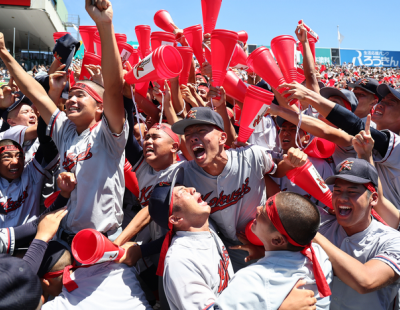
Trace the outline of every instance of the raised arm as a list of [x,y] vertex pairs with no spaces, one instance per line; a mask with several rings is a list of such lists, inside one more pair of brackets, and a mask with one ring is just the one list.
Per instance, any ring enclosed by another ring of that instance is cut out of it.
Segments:
[[102,69],[105,91],[103,101],[104,114],[107,119],[110,130],[115,133],[120,133],[122,131],[125,120],[125,114],[122,95],[123,83],[123,69],[112,22],[113,12],[111,2],[107,0],[94,0],[94,5],[91,5],[92,0],[86,0],[86,10],[91,17],[95,22],[101,39],[102,59]]
[[25,71],[11,55],[7,50],[5,44],[4,37],[3,33],[0,33],[0,57],[4,63],[10,73],[13,77],[21,91],[33,102],[39,111],[47,125],[52,115],[56,110],[57,108],[44,89],[36,80],[27,73]]

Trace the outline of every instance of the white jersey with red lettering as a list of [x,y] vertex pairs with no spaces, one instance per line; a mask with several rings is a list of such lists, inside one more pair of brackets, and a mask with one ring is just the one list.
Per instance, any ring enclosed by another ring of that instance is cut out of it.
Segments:
[[[45,169],[34,159],[26,165],[22,173],[21,177],[10,182],[0,176],[0,228],[19,226],[35,219],[39,215],[41,192],[45,179],[51,177],[50,172]],[[58,158],[56,157],[46,168],[50,169],[50,168],[57,164]]]
[[[173,172],[177,169],[184,164],[184,161],[180,161],[170,166],[166,169],[159,171],[155,171],[145,160],[143,156],[133,168],[133,170],[136,174],[139,186],[139,195],[138,199],[142,207],[143,208],[148,206],[149,200],[152,193],[155,185],[159,183],[166,182],[171,182],[174,174]],[[150,232],[152,240],[155,240],[166,234],[167,230],[162,228],[153,221],[149,223],[150,227]]]
[[375,164],[382,186],[384,196],[391,202],[400,210],[400,143],[400,136],[388,130],[384,130],[390,133],[389,145],[385,155],[383,158],[378,154],[374,152],[374,158]]
[[68,205],[68,212],[60,226],[69,233],[76,233],[85,228],[92,228],[102,232],[116,229],[121,225],[123,216],[122,203],[125,186],[124,175],[125,151],[129,125],[126,120],[121,133],[112,133],[108,125],[107,120],[104,115],[102,120],[84,131],[79,135],[76,130],[76,125],[68,119],[65,113],[57,109],[52,116],[48,125],[46,133],[53,139],[60,153],[61,172],[67,171],[75,173],[78,184],[72,192]]
[[[308,193],[298,186],[292,182],[285,176],[281,178],[272,178],[280,187],[281,191],[288,191],[292,192],[297,193],[309,199],[314,203],[323,207],[325,206],[313,197],[310,193]],[[308,157],[309,160],[314,166],[322,178],[322,181],[334,174],[329,164],[325,160],[313,157]],[[272,156],[275,158],[282,159],[283,155],[282,153],[277,154],[273,153]],[[334,186],[329,186],[332,192]]]
[[23,149],[25,158],[25,165],[29,163],[33,158],[39,146],[39,140],[37,137],[36,139],[24,142],[25,138],[25,133],[28,128],[27,126],[17,125],[11,127],[7,130],[1,133],[0,134],[0,140],[7,139],[13,140],[14,141],[20,144]]
[[266,148],[271,151],[279,151],[279,139],[274,121],[270,115],[268,115],[263,117],[259,123],[255,128],[248,141],[251,144],[258,145]]
[[46,310],[54,309],[61,310],[68,310],[72,309],[77,310],[102,309],[117,310],[151,310],[152,308],[149,304],[137,278],[135,269],[126,265],[113,262],[97,264],[87,268],[79,268],[71,274],[71,279],[75,281],[78,286],[75,290],[69,292],[63,287],[61,294],[43,305],[41,309]]
[[236,235],[237,231],[244,231],[246,226],[249,221],[255,218],[257,207],[266,203],[266,193],[264,175],[274,173],[277,167],[267,149],[254,145],[228,150],[226,152],[228,159],[226,166],[220,175],[216,176],[212,176],[206,172],[193,161],[187,162],[184,166],[184,185],[193,187],[202,194],[202,199],[210,205],[211,209],[211,213],[210,217],[214,220],[220,231],[225,237],[233,240],[237,240]]
[[173,238],[165,259],[163,281],[165,293],[171,310],[213,309],[216,299],[228,285],[230,280],[234,274],[228,252],[224,245],[213,230],[201,232],[191,232],[177,231]]

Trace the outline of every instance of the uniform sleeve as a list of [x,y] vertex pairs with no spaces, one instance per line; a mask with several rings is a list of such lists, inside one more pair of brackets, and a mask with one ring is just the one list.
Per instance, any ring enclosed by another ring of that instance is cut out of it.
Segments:
[[400,156],[400,136],[388,130],[384,130],[381,132],[385,132],[389,137],[389,141],[388,146],[385,153],[382,155],[382,159],[378,158],[374,158],[375,163],[380,163],[381,165],[393,168],[400,170],[399,160]]
[[[58,160],[56,157],[53,161],[53,162],[46,166],[46,169],[42,167],[35,158],[24,168],[28,170],[30,180],[35,183],[44,182],[42,181],[46,178],[50,179],[51,178],[50,167],[50,165],[54,165]],[[49,170],[47,170],[48,167],[50,169]]]
[[24,142],[25,133],[28,127],[19,125],[11,127],[9,129],[4,132],[2,140],[3,139],[10,139],[18,143],[22,146]]
[[70,121],[68,119],[65,113],[57,109],[53,114],[48,125],[47,124],[46,135],[51,137],[59,150],[61,150],[61,147],[64,140],[68,138],[70,132],[76,131],[75,125]]
[[103,144],[107,150],[112,156],[116,156],[120,157],[124,151],[127,142],[129,131],[129,127],[128,122],[126,117],[123,127],[122,131],[119,133],[112,133],[109,127],[106,117],[103,114],[102,120],[100,125],[101,127],[101,140]]
[[277,168],[276,164],[275,164],[269,151],[265,148],[260,146],[254,145],[252,145],[251,148],[255,158],[255,162],[256,166],[255,167],[257,172],[260,171],[260,178],[267,174],[274,174]]
[[398,233],[393,231],[393,232],[390,236],[386,235],[385,240],[376,255],[373,259],[379,260],[385,263],[391,267],[397,275],[400,275],[400,238],[398,235]]
[[213,292],[204,280],[204,276],[200,272],[200,271],[193,262],[184,258],[179,259],[174,259],[173,261],[169,260],[165,265],[163,280],[166,297],[172,309],[198,310],[213,309],[216,298]]
[[8,254],[13,255],[15,247],[15,242],[14,231],[12,227],[8,227],[10,228],[6,228],[0,229],[0,254]]

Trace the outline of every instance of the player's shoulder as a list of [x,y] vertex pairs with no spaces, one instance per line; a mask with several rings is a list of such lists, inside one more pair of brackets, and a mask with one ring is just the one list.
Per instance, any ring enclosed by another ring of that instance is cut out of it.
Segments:
[[[380,222],[374,219],[372,223],[374,224],[373,228],[369,233],[370,236],[375,236],[375,238],[376,242],[383,243],[390,241],[391,243],[395,243],[400,245],[400,233],[399,231]],[[400,252],[400,248],[399,246],[399,250]]]
[[270,151],[266,148],[262,146],[252,144],[242,147],[241,147],[234,149],[230,149],[226,151],[229,155],[230,153],[233,158],[235,156],[239,158],[241,157],[250,158],[258,158],[264,155],[265,154],[270,154]]

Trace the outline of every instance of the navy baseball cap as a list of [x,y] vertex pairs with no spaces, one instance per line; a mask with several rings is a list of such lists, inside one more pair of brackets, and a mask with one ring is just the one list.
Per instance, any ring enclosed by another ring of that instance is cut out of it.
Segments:
[[47,248],[42,260],[42,262],[39,268],[37,275],[41,278],[43,278],[45,274],[51,271],[51,270],[54,266],[68,249],[62,244],[56,241],[50,241]]
[[208,107],[195,107],[190,110],[186,115],[185,119],[179,121],[172,125],[172,131],[178,134],[183,135],[186,127],[193,125],[214,125],[218,127],[224,131],[224,125],[222,117],[219,114]]
[[362,184],[372,183],[376,189],[378,185],[378,176],[376,168],[369,163],[365,160],[356,158],[348,158],[337,165],[335,171],[335,175],[328,177],[325,181],[326,184],[331,185],[335,184],[337,178],[345,180],[351,182],[351,183]]
[[19,258],[13,257],[7,254],[0,254],[0,272],[1,276],[0,287],[0,309],[14,310],[18,310],[22,309],[27,310],[33,310],[38,307],[41,299],[42,289],[40,281],[37,275],[33,272],[28,264],[23,260]]
[[334,87],[325,87],[320,90],[320,95],[327,99],[330,97],[334,96],[338,96],[349,103],[351,108],[351,112],[355,111],[358,105],[358,101],[354,93],[351,91],[344,89],[340,89],[340,90]]
[[20,91],[15,93],[15,97],[16,95],[18,99],[12,104],[3,112],[2,117],[5,120],[9,119],[8,118],[8,114],[13,110],[20,104],[22,103],[32,106],[33,103],[21,92]]
[[377,89],[380,84],[379,83],[377,80],[370,78],[364,78],[359,80],[355,83],[349,83],[348,86],[352,88],[360,88],[365,91],[367,92],[375,95],[378,96],[379,100],[383,99],[382,98],[382,96],[378,93]]
[[67,71],[72,61],[73,57],[76,53],[78,50],[80,46],[80,42],[78,41],[69,34],[68,33],[62,37],[58,39],[56,45],[54,46],[53,53],[54,57],[63,64],[66,64],[64,71]]
[[177,183],[182,184],[183,182],[184,172],[183,168],[178,168],[174,173],[173,177],[172,182],[160,182],[154,187],[153,191],[149,200],[149,213],[153,221],[160,226],[166,229],[171,229],[169,222],[169,218],[172,213],[172,209],[173,199],[172,200],[173,189]]
[[380,94],[382,98],[386,97],[389,93],[392,93],[396,98],[400,100],[400,92],[398,91],[386,84],[380,84],[377,89],[378,93]]
[[[44,74],[46,75],[35,76],[35,80],[38,81],[48,94],[50,88],[49,81],[49,76],[48,74]],[[69,79],[68,79],[66,84],[62,92],[61,97],[66,100],[68,99],[69,91],[70,88]]]

